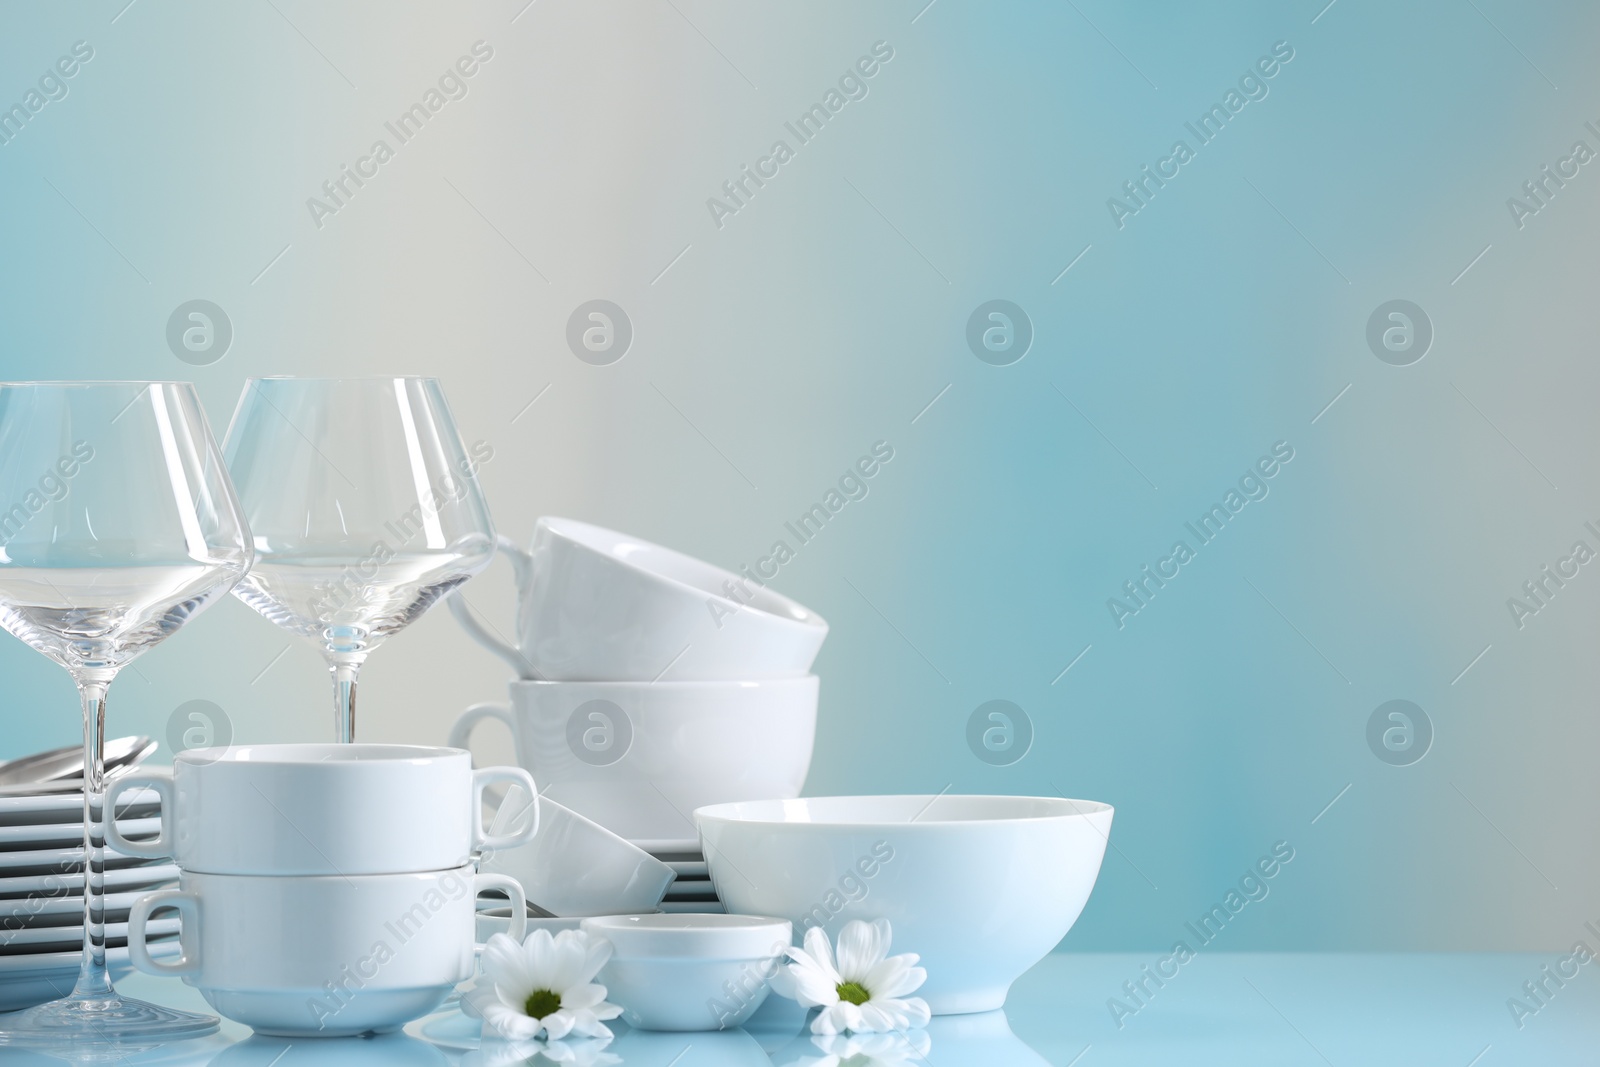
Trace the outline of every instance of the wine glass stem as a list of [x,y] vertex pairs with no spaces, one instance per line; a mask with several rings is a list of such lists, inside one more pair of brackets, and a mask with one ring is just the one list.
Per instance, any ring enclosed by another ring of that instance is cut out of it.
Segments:
[[334,682],[335,718],[335,739],[341,743],[352,743],[354,739],[357,682],[362,660],[330,660],[330,669]]
[[105,809],[104,744],[105,700],[111,676],[107,672],[104,677],[81,675],[76,678],[84,717],[84,840],[83,875],[85,884],[83,957],[79,976],[74,991],[75,996],[110,996],[113,992],[106,966],[104,894],[103,875],[105,868],[104,827]]

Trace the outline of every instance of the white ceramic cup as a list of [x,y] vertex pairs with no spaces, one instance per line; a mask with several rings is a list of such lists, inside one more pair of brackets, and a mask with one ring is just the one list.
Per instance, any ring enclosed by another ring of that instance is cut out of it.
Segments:
[[483,791],[493,783],[513,783],[530,795],[538,795],[528,772],[515,766],[472,770],[470,753],[459,749],[385,744],[285,744],[193,749],[178,754],[171,770],[143,771],[121,777],[108,787],[108,805],[128,788],[153,788],[161,797],[161,834],[154,840],[128,841],[115,823],[107,826],[107,841],[120,852],[147,857],[172,856],[184,871],[239,875],[363,875],[448,870],[467,863],[476,849],[513,847],[532,838],[538,818],[506,835],[486,833],[482,813]]
[[[654,911],[677,874],[671,867],[598,824],[546,797],[540,806],[538,831],[530,841],[517,847],[483,852],[479,869],[512,876],[521,883],[530,903],[561,918]],[[495,830],[509,830],[532,816],[526,795],[516,792],[505,798],[492,823]]]
[[[409,874],[295,877],[182,873],[179,887],[156,891],[136,901],[129,918],[129,952],[135,967],[153,975],[184,977],[222,1015],[263,1033],[280,1036],[339,1036],[392,1030],[435,1009],[474,970],[475,896],[489,889],[503,890],[510,898],[510,936],[521,939],[525,922],[526,901],[517,880],[501,875],[476,875],[469,865],[451,870]],[[153,911],[173,907],[182,916],[181,956],[172,960],[152,959],[146,941],[146,927]]]
[[513,735],[518,762],[544,785],[544,795],[631,841],[691,840],[697,833],[690,813],[698,806],[729,801],[797,797],[808,773],[814,742],[819,684],[815,674],[798,678],[739,682],[512,682],[510,705],[480,704],[467,708],[451,730],[449,745],[465,747],[475,726],[488,718],[506,723]]
[[811,666],[829,629],[826,622],[807,608],[747,577],[628,535],[568,519],[547,517],[537,521],[531,548],[525,551],[503,536],[496,543],[512,560],[519,594],[515,648],[478,620],[459,595],[450,597],[451,611],[475,639],[512,664],[521,678],[552,680],[674,680],[759,679],[804,676]]

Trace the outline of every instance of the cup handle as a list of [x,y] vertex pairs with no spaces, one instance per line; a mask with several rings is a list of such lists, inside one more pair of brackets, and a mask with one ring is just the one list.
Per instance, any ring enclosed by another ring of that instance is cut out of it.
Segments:
[[[169,827],[175,818],[174,783],[171,770],[154,770],[117,777],[108,783],[103,804],[105,837],[108,845],[125,854],[145,858],[166,858],[172,856],[173,848]],[[157,838],[150,841],[130,841],[123,836],[116,822],[115,814],[121,794],[131,788],[151,788],[159,794],[161,828]]]
[[[136,968],[149,974],[161,976],[179,976],[197,973],[201,967],[197,945],[200,921],[199,899],[191,889],[167,888],[140,897],[131,908],[128,923],[128,944],[130,959]],[[170,906],[179,912],[182,924],[179,940],[183,952],[177,960],[159,962],[150,956],[146,942],[146,925],[153,910]]]
[[469,749],[470,738],[478,723],[485,719],[495,719],[503,722],[515,737],[516,730],[514,718],[508,706],[491,703],[478,703],[467,708],[452,726],[446,743],[449,748]]
[[[448,597],[449,608],[459,624],[479,643],[509,663],[521,679],[536,679],[542,677],[522,650],[501,639],[498,633],[481,621],[466,602],[458,589]],[[496,538],[496,548],[508,556],[512,564],[519,605],[526,601],[531,589],[532,557],[507,537],[499,534]]]
[[[525,892],[520,882],[508,875],[479,873],[475,878],[475,897],[490,889],[503,889],[509,898],[511,917],[509,937],[521,944],[526,934],[527,908]],[[481,952],[485,945],[479,942],[474,949]]]
[[[524,768],[501,766],[481,769],[474,773],[472,796],[472,832],[475,851],[489,851],[514,847],[530,841],[538,831],[540,819],[540,799],[534,779]],[[497,781],[519,786],[529,795],[532,811],[531,823],[528,827],[503,834],[494,833],[492,826],[486,831],[483,820],[483,799],[486,788]]]

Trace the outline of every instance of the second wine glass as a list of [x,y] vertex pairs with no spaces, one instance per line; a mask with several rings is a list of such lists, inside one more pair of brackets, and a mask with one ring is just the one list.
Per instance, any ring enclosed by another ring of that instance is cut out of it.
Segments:
[[254,539],[256,562],[234,593],[269,620],[320,645],[334,679],[335,740],[353,741],[357,677],[371,650],[489,563],[494,549],[494,531],[475,471],[493,453],[484,443],[468,449],[461,440],[437,379],[395,377],[355,379],[260,378],[248,380],[224,442],[225,457]]

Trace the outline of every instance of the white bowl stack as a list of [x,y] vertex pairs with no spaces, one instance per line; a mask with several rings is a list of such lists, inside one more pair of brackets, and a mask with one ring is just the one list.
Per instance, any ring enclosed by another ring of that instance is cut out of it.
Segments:
[[[42,793],[13,788],[0,793],[0,1011],[18,1010],[69,994],[79,973],[84,930],[83,801],[82,791]],[[103,882],[108,967],[115,979],[131,971],[127,947],[127,917],[134,900],[148,891],[174,883],[179,872],[170,859],[148,859],[123,855],[108,848],[104,854]],[[137,838],[152,837],[159,825],[156,793],[146,789],[127,794],[114,815],[122,833]],[[158,956],[177,953],[178,920],[168,919],[152,925],[152,953]]]
[[541,518],[528,551],[501,540],[516,569],[519,597],[516,647],[506,644],[456,597],[452,611],[474,637],[518,668],[509,705],[480,704],[468,709],[452,729],[449,745],[465,748],[475,724],[489,717],[503,722],[512,732],[519,764],[531,772],[544,795],[643,849],[676,871],[660,907],[667,912],[723,912],[711,882],[691,812],[707,804],[798,796],[808,771],[815,737],[818,678],[809,672],[829,628],[818,615],[745,574],[727,571],[659,545],[572,519]]

